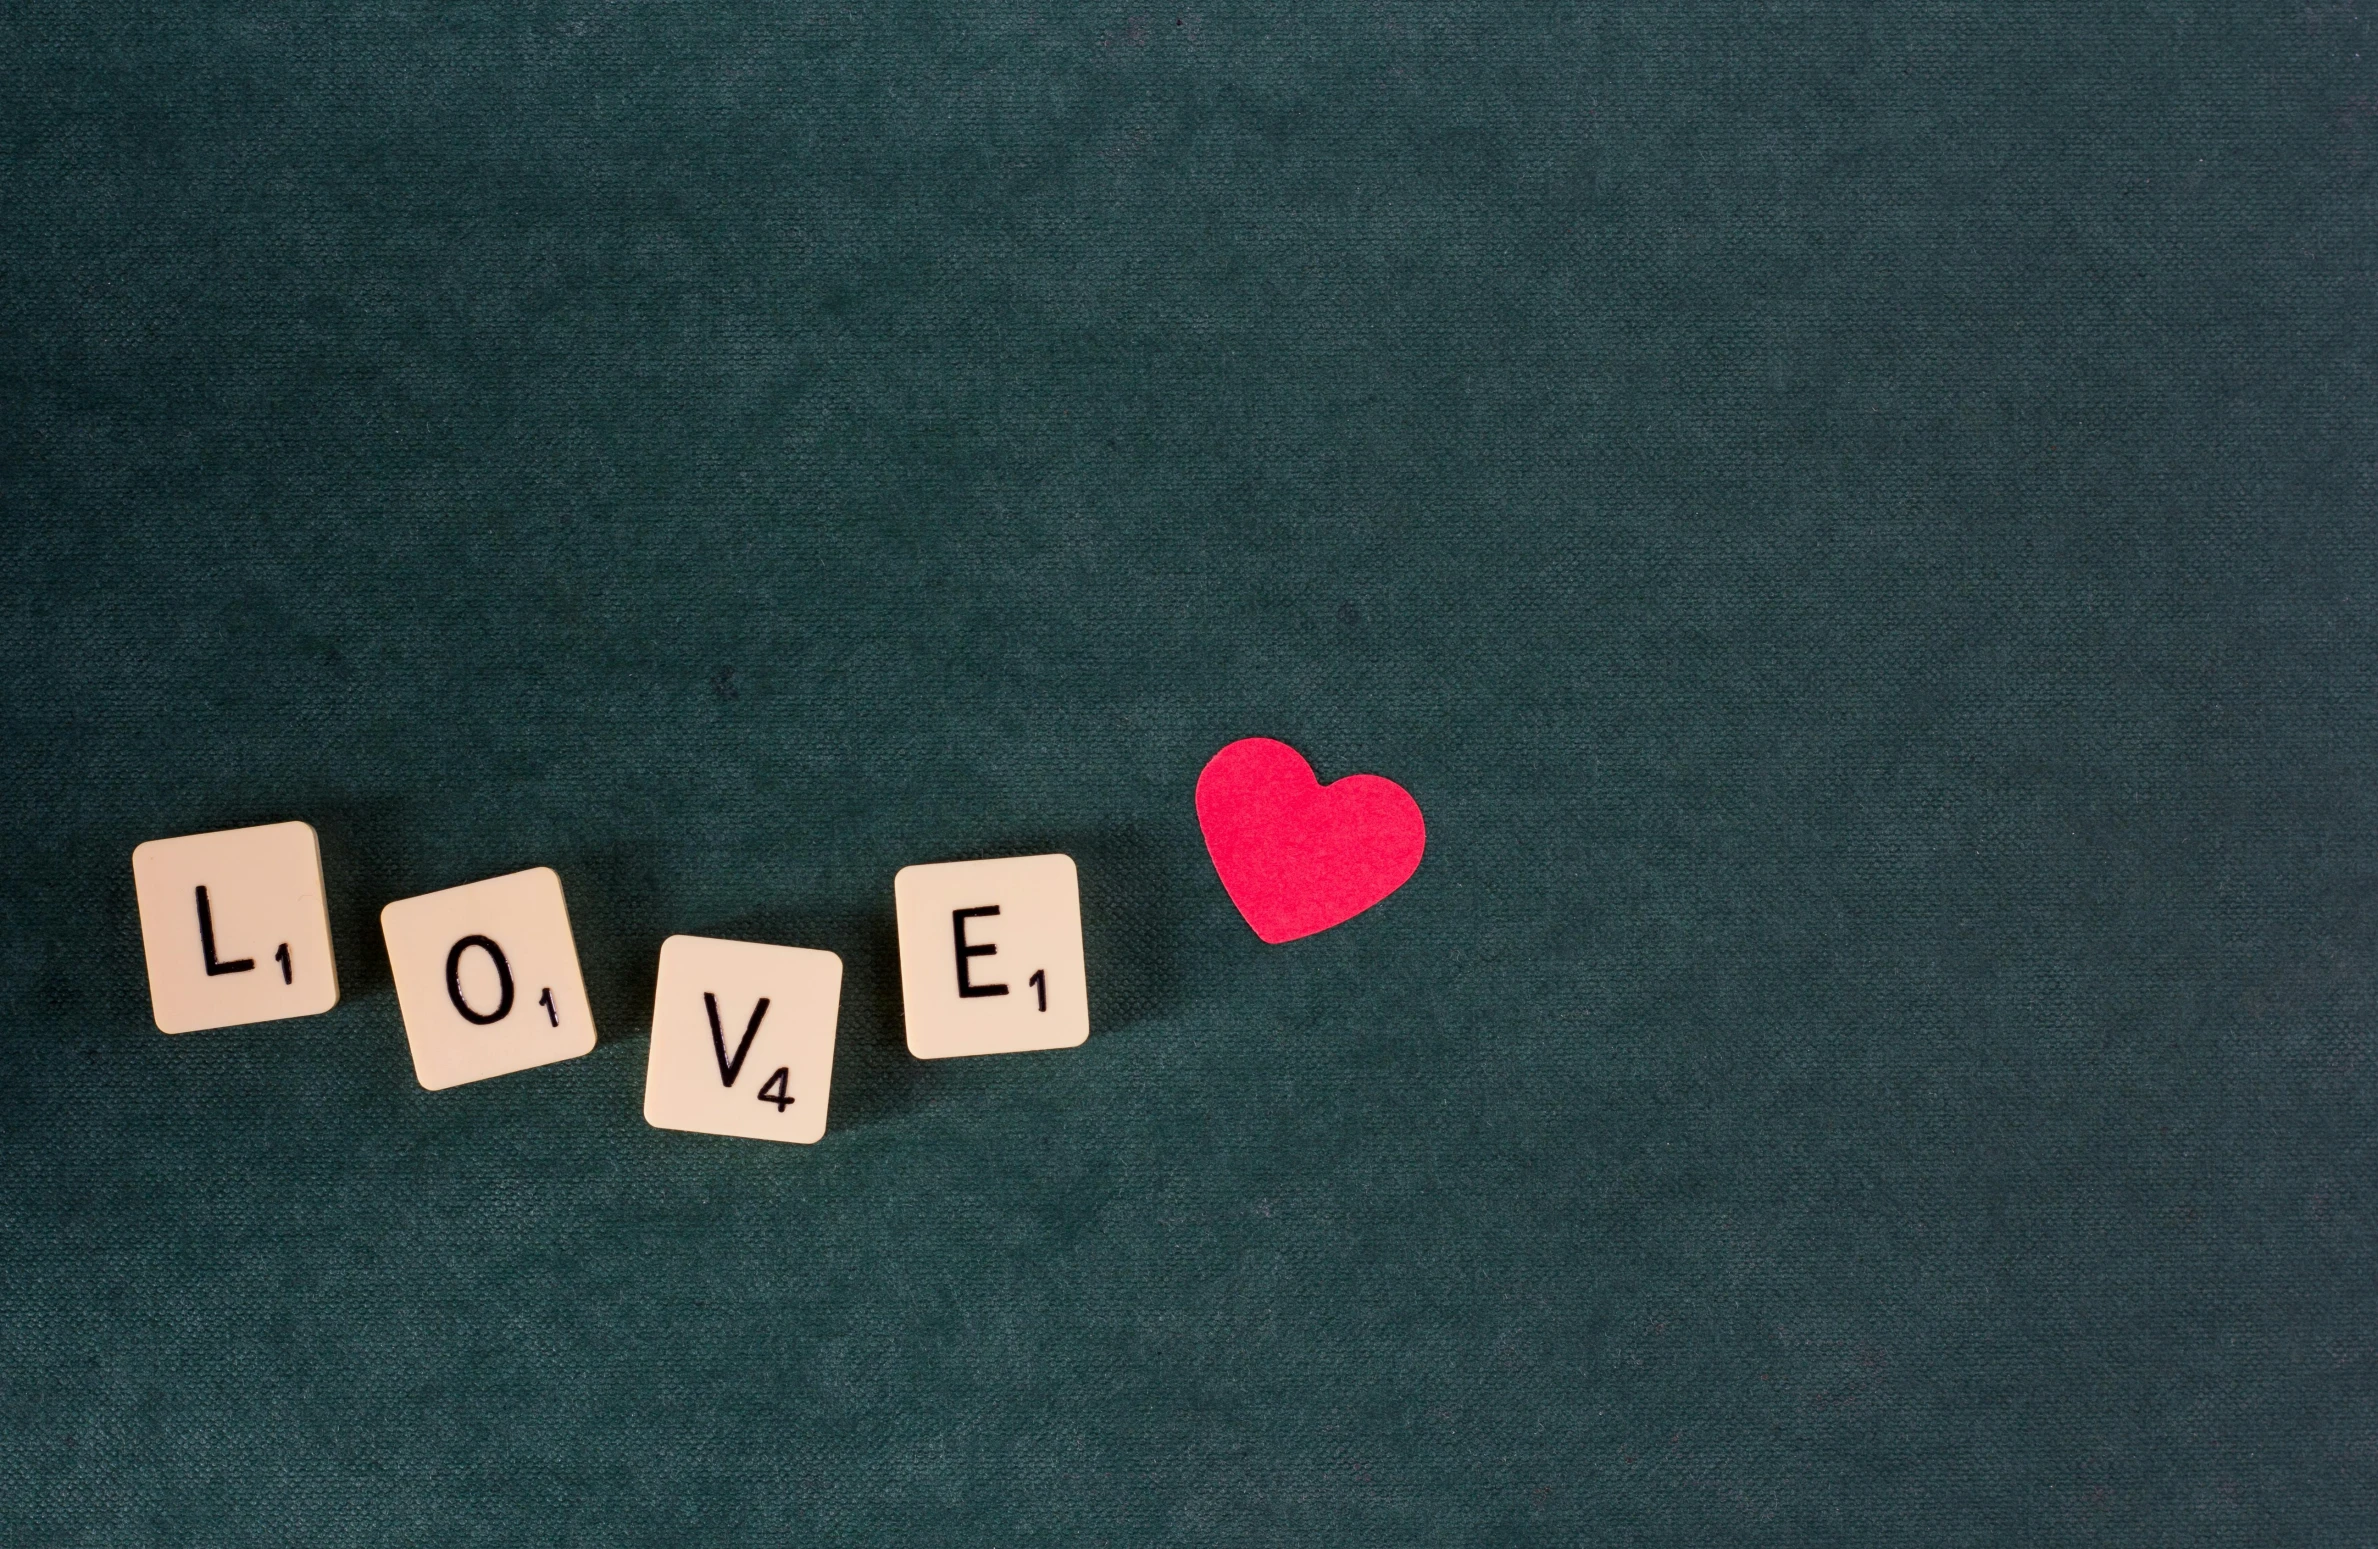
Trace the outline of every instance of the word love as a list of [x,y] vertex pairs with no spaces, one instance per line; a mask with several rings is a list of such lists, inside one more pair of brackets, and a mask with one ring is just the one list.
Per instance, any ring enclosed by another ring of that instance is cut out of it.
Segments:
[[[319,842],[307,823],[289,822],[146,842],[133,851],[133,867],[155,1022],[175,1034],[322,1013],[338,1001]],[[585,1055],[597,1044],[559,874],[541,867],[393,902],[380,913],[398,1004],[420,1086],[433,1091]],[[910,866],[894,877],[906,1032],[911,1054],[927,1059],[1076,1047],[1088,1039],[1089,1013],[1076,865],[1063,854]],[[646,1080],[645,1119],[656,1127],[814,1144],[825,1131],[842,973],[840,957],[825,950],[675,935],[661,945]]]
[[[154,1017],[162,1032],[179,1033],[324,1013],[339,999],[317,835],[305,822],[283,823],[145,842],[132,855]],[[420,1086],[434,1091],[583,1056],[597,1046],[560,875],[543,866],[388,903],[380,913],[399,1009]],[[1077,869],[1070,857],[1056,854],[904,867],[893,879],[906,1036],[912,1056],[928,1059],[1060,1049],[1087,1041],[1089,1014]],[[832,951],[673,934],[660,948],[643,1113],[653,1127],[814,1144],[825,1131],[843,965]],[[1329,929],[1382,901],[1416,872],[1426,841],[1420,807],[1402,787],[1377,775],[1357,774],[1323,786],[1303,757],[1284,743],[1255,737],[1230,743],[1207,763],[1196,786],[1196,811],[1223,889],[1262,941],[1278,944]]]

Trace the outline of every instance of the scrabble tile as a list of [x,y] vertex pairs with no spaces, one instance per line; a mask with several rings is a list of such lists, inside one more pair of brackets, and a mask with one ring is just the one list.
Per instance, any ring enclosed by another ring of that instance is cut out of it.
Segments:
[[805,1144],[817,1143],[825,1129],[842,973],[841,959],[829,951],[678,935],[667,938],[661,949],[647,1073],[644,1117],[654,1127]]
[[338,997],[317,834],[308,824],[293,821],[147,842],[134,848],[132,860],[154,1018],[163,1033],[179,1033],[316,1014],[332,1009]]
[[1072,1047],[1087,1041],[1089,1022],[1076,867],[1069,856],[1051,855],[911,866],[896,874],[895,891],[907,1040],[911,1055],[926,1059]]
[[394,902],[381,915],[398,1000],[420,1085],[434,1091],[582,1055],[595,1048],[596,1035],[584,991],[559,876],[541,867]]

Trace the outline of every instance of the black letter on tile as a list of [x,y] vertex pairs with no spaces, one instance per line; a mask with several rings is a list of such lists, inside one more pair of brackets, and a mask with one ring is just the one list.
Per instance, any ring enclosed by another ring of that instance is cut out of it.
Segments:
[[713,1037],[714,1049],[723,1086],[730,1088],[734,1085],[770,1002],[767,997],[759,998],[738,1048],[730,1061],[724,1047],[723,1032],[714,995],[705,991],[704,998]]
[[[507,1016],[514,1003],[514,986],[506,957],[497,943],[482,935],[469,935],[456,942],[450,951],[446,971],[450,999],[460,1014],[474,1025],[487,1025],[501,1020]],[[480,1014],[465,1001],[459,982],[459,965],[464,952],[474,946],[485,950],[499,975],[500,995],[497,1007],[491,1014]]]
[[953,910],[953,930],[955,939],[958,992],[962,998],[1006,995],[1009,991],[1006,984],[977,985],[969,981],[968,958],[996,954],[996,945],[968,945],[965,920],[972,917],[995,916],[1001,912],[998,906]]
[[206,973],[210,976],[253,970],[254,966],[252,957],[222,963],[217,960],[214,932],[210,906],[206,886],[200,885],[195,888],[198,924]]

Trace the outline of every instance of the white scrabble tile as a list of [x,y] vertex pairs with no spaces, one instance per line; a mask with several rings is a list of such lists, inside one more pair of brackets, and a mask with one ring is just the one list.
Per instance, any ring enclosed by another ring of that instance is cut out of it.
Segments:
[[842,972],[841,958],[827,951],[675,934],[661,948],[647,1075],[644,1116],[653,1127],[807,1144],[816,1143],[825,1130]]
[[133,851],[132,860],[155,1022],[170,1034],[316,1014],[332,1009],[338,997],[317,836],[309,825],[296,821],[144,842]]
[[1089,1022],[1076,866],[1068,856],[1050,855],[910,866],[896,873],[895,890],[907,1043],[913,1056],[926,1059],[1073,1047],[1087,1041]]
[[390,903],[381,914],[396,992],[420,1085],[434,1091],[586,1054],[597,1044],[559,877],[552,869],[540,867]]

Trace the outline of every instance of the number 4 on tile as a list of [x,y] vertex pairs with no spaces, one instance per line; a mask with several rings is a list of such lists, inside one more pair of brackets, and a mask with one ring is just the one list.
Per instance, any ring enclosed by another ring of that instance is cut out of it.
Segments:
[[[657,977],[645,1100],[646,1121],[658,1128],[802,1143],[820,1140],[825,1126],[842,964],[831,952],[679,935],[663,943]],[[746,1070],[770,1072],[752,1088],[740,1084]],[[734,1019],[746,1005],[752,1008],[738,1029]]]

